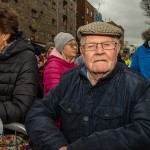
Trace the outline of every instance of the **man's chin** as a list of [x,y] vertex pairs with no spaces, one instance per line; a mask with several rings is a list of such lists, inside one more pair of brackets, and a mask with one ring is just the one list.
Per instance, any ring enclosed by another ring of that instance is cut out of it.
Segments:
[[90,68],[94,71],[99,72],[105,72],[110,71],[110,66],[109,68],[108,64],[104,63],[106,64],[102,63],[100,64],[96,64],[92,66],[94,67]]
[[108,72],[109,71],[103,68],[99,68],[97,69],[92,69],[91,72],[93,73],[104,74]]

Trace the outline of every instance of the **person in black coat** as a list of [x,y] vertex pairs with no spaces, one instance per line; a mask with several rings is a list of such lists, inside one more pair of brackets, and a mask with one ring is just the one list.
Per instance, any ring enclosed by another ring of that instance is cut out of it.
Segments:
[[3,3],[0,3],[0,117],[3,123],[10,123],[15,122],[24,123],[25,118],[27,113],[29,109],[33,103],[37,95],[38,75],[38,71],[37,60],[35,56],[33,47],[25,37],[25,36],[22,32],[18,31],[18,21],[16,12],[13,11],[10,7]]
[[124,64],[125,64],[125,62],[122,58],[121,54],[119,53],[118,52],[117,61]]

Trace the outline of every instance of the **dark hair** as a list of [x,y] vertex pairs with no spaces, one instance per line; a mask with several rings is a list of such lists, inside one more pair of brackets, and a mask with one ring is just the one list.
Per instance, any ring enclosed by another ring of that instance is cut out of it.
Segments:
[[10,36],[8,40],[6,41],[9,43],[15,40],[16,38],[16,37],[18,30],[18,22],[17,13],[13,10],[6,4],[4,3],[0,3],[0,33],[5,34],[10,34]]
[[150,35],[150,28],[149,28],[143,32],[142,33],[141,35],[143,40],[145,40],[149,39]]

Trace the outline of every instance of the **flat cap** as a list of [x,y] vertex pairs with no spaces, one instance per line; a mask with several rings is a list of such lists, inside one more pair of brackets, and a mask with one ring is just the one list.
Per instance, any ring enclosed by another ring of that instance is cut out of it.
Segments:
[[90,23],[86,25],[79,27],[79,29],[77,31],[77,35],[79,39],[80,39],[82,35],[102,35],[115,36],[120,38],[121,37],[123,33],[122,29],[116,26],[106,22],[94,22]]

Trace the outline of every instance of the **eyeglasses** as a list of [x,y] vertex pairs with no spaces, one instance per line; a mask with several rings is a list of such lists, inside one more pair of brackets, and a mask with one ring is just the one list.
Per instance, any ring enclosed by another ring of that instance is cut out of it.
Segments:
[[71,44],[67,43],[69,44],[65,44],[68,45],[72,48],[77,47],[78,47],[78,44],[77,43],[73,44],[70,43]]
[[115,41],[105,41],[107,42],[95,43],[86,43],[83,45],[81,46],[87,51],[94,51],[98,48],[98,44],[102,44],[101,45],[104,50],[111,50],[115,48],[117,44]]

